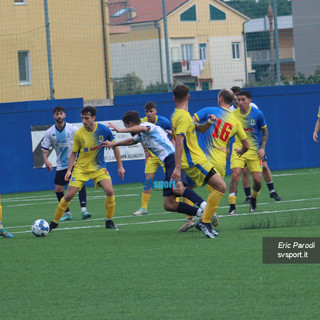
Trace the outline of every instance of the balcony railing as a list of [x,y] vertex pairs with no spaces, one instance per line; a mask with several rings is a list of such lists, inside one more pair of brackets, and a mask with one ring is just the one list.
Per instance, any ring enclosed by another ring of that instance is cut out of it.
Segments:
[[[251,58],[251,59],[253,63],[270,61],[272,58],[271,54],[271,50],[256,50],[254,51],[248,51],[247,53],[247,57]],[[280,48],[279,51],[279,56],[280,60],[289,60],[293,61],[295,60],[294,53],[294,48]]]
[[172,73],[175,75],[180,74],[189,75],[191,73],[190,70],[190,63],[191,62],[183,60],[185,61],[173,61],[172,64]]

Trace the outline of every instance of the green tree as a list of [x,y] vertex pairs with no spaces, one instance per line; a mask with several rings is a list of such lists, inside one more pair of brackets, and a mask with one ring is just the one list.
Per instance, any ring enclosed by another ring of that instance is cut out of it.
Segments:
[[140,94],[144,92],[143,85],[143,81],[134,73],[136,72],[131,72],[133,73],[128,74],[121,78],[113,78],[114,95],[123,95]]

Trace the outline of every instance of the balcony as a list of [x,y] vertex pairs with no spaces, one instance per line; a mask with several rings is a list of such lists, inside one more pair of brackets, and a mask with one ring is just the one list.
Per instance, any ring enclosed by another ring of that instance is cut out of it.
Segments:
[[[253,64],[269,64],[272,59],[272,57],[271,50],[257,50],[253,51],[248,51],[247,53],[247,57],[251,59]],[[279,54],[280,62],[294,62],[295,60],[294,52],[294,48],[280,48],[279,50]]]
[[183,75],[189,75],[191,74],[190,67],[190,63],[191,62],[183,60],[185,61],[173,61],[172,64],[172,74],[176,76]]

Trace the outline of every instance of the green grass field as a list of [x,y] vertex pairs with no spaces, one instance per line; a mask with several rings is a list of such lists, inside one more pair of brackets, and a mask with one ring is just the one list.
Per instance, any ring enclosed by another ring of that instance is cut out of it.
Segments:
[[[283,199],[279,203],[269,198],[265,183],[259,197],[257,214],[249,214],[248,205],[242,205],[244,194],[239,183],[237,216],[228,216],[228,194],[224,196],[218,211],[220,217],[219,236],[215,239],[208,239],[199,231],[192,229],[185,233],[176,233],[184,219],[184,215],[164,212],[162,205],[162,192],[154,190],[149,207],[150,215],[134,218],[131,213],[140,207],[141,184],[129,184],[115,187],[116,207],[114,222],[120,227],[119,231],[104,229],[104,192],[88,187],[88,209],[93,215],[92,219],[81,221],[79,203],[76,198],[70,203],[74,221],[62,223],[45,238],[35,238],[30,231],[32,222],[39,218],[51,221],[57,204],[54,191],[2,195],[3,225],[15,235],[14,239],[0,239],[1,258],[0,263],[0,319],[229,319],[264,319],[319,319],[319,264],[262,264],[262,237],[311,237],[320,235],[320,168],[273,172],[276,189]],[[207,190],[198,188],[197,192],[206,198]]]

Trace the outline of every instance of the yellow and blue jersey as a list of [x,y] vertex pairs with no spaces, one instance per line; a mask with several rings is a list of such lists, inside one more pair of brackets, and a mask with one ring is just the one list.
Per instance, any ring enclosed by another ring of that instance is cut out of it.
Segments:
[[75,167],[85,172],[90,172],[98,170],[107,167],[104,158],[104,148],[98,148],[102,142],[107,140],[113,142],[115,139],[110,129],[100,123],[96,123],[96,129],[92,132],[87,131],[83,126],[75,133],[72,151],[75,152],[79,152],[78,158]]
[[[164,130],[171,130],[171,122],[166,118],[165,117],[156,115],[156,120],[154,124],[161,127]],[[145,117],[141,119],[141,122],[149,122],[148,118],[146,117]]]
[[243,128],[240,122],[234,114],[229,110],[225,108],[221,107],[208,107],[200,110],[195,113],[194,116],[200,124],[206,122],[211,114],[216,115],[217,121],[211,125],[207,131],[203,133],[197,132],[198,142],[200,147],[204,152],[207,158],[211,163],[215,161],[219,161],[226,162],[226,150],[228,142],[235,134],[241,142],[243,140],[247,137]]
[[[252,151],[256,152],[260,148],[262,135],[261,134],[261,129],[267,126],[263,113],[258,109],[254,108],[250,106],[248,113],[244,115],[240,113],[240,108],[237,108],[233,113],[238,119],[242,125],[247,136],[250,146],[248,152]],[[233,148],[241,148],[242,144],[237,136]]]
[[175,138],[178,135],[182,135],[185,137],[184,142],[184,146],[181,163],[181,168],[184,169],[197,166],[197,164],[203,162],[204,159],[206,159],[205,155],[199,146],[196,132],[194,123],[190,115],[187,111],[180,109],[176,109],[172,115],[171,119],[173,134]]

